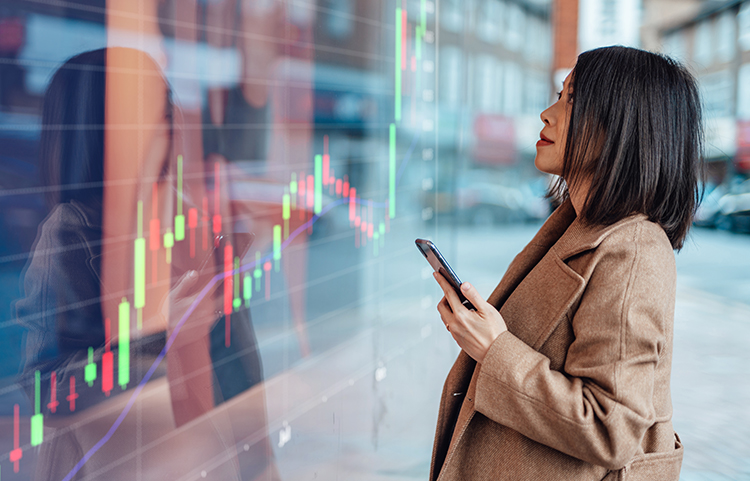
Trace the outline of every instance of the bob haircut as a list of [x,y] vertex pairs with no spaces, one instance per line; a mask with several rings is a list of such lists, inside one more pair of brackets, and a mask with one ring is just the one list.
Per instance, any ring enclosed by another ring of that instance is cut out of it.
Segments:
[[[48,187],[46,198],[47,207],[51,209],[57,204],[76,200],[85,204],[101,205],[103,199],[106,73],[107,53],[113,48],[104,48],[81,53],[69,59],[53,74],[44,96],[39,155],[43,184]],[[167,85],[166,114],[170,123],[170,138],[174,129],[172,118],[175,109],[169,84],[164,80]]]
[[562,201],[569,196],[568,187],[590,178],[590,187],[579,216],[585,223],[610,225],[631,214],[642,213],[665,230],[673,249],[679,251],[682,247],[703,194],[702,182],[704,174],[702,159],[703,137],[700,98],[695,78],[678,62],[666,56],[632,48],[613,46],[591,50],[580,54],[571,75],[571,87],[573,98],[561,176],[550,188],[547,197]]

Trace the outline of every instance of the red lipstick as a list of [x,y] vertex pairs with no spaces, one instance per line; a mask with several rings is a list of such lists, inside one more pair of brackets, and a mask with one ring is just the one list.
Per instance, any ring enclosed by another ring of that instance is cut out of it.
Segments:
[[542,133],[540,131],[540,139],[537,143],[536,145],[537,147],[546,146],[554,144],[554,142],[552,141]]

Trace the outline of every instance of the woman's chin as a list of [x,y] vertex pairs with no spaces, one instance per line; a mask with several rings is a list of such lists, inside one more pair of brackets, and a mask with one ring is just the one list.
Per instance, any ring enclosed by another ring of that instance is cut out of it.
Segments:
[[537,152],[534,162],[535,167],[540,171],[544,173],[555,175],[561,175],[561,166],[556,162],[550,162],[549,159],[546,159]]
[[540,162],[539,156],[537,156],[536,158],[535,156],[534,164],[536,168],[540,171],[544,173],[551,173],[549,167],[544,164],[544,162]]

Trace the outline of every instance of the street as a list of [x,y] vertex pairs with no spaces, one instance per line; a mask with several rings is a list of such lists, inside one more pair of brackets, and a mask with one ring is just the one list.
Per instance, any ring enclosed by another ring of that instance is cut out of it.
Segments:
[[[338,346],[294,366],[269,381],[267,394],[272,429],[286,422],[291,426],[291,439],[280,448],[278,433],[273,438],[279,468],[285,480],[423,480],[427,478],[438,403],[443,381],[459,349],[443,327],[435,309],[439,297],[429,273],[405,230],[392,231],[384,265],[401,267],[385,276],[399,282],[372,291],[364,315],[369,325]],[[685,446],[681,479],[687,481],[750,479],[750,417],[746,409],[750,388],[743,367],[750,359],[750,275],[750,236],[695,228],[683,251],[677,255],[678,280],[672,377],[673,423]],[[425,233],[416,228],[416,235],[434,239],[462,279],[474,283],[485,298],[496,285],[513,256],[532,238],[540,223],[489,228],[461,227],[456,231],[432,227]],[[324,324],[345,326],[353,312],[330,317]]]

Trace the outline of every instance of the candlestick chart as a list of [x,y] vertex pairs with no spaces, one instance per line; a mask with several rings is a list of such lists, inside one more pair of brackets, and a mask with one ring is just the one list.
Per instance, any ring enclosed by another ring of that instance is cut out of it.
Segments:
[[[68,119],[55,123],[41,117],[40,156],[73,150],[79,156],[51,172],[58,184],[15,192],[19,195],[57,195],[26,258],[24,293],[15,307],[19,324],[29,331],[16,390],[28,400],[7,403],[7,457],[0,457],[0,471],[6,479],[36,479],[45,468],[50,479],[154,478],[158,465],[173,479],[248,479],[262,472],[283,470],[309,420],[345,392],[366,388],[372,397],[386,380],[385,364],[430,336],[420,312],[406,334],[387,333],[406,312],[385,319],[382,310],[409,305],[423,268],[411,244],[438,207],[427,203],[437,183],[437,5],[432,0],[353,2],[349,5],[283,2],[253,5],[230,1],[185,4],[172,10],[153,0],[117,1],[96,12],[74,5],[74,16],[103,47],[71,57],[52,71],[38,103],[81,112],[87,95],[101,87],[99,124]],[[95,145],[100,151],[99,182],[68,173],[73,162],[88,162]],[[414,274],[405,277],[396,267],[413,265]],[[72,87],[75,82],[94,82],[92,89]]]

